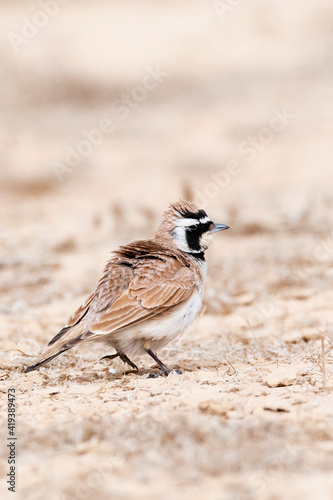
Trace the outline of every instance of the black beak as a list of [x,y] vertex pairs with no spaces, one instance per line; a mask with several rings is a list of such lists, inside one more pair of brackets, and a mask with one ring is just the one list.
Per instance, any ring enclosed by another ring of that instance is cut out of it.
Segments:
[[222,224],[215,224],[215,222],[213,228],[208,232],[213,233],[221,231],[228,229],[229,229],[229,226]]

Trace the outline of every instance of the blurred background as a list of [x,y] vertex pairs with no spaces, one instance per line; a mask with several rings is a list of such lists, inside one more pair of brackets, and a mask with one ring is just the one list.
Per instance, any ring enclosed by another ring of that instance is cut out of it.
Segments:
[[[198,202],[216,222],[228,224],[232,229],[216,237],[207,257],[209,267],[204,312],[192,336],[209,360],[216,359],[224,344],[221,335],[232,335],[232,342],[250,342],[254,334],[270,344],[309,342],[316,348],[318,330],[330,333],[333,274],[332,195],[333,119],[333,12],[330,0],[292,2],[171,0],[167,2],[46,0],[34,1],[0,1],[1,42],[0,189],[0,324],[3,346],[33,352],[37,348],[22,344],[25,338],[42,348],[95,285],[109,252],[120,244],[153,236],[168,204],[181,198]],[[224,496],[211,482],[210,498],[229,499],[273,498],[269,489],[282,481],[265,483],[265,489],[256,489],[252,478],[247,492],[237,490],[238,479]],[[22,377],[16,368],[27,360],[17,358],[5,367]],[[191,359],[192,344],[185,341],[178,346]],[[250,451],[244,478],[252,472]],[[319,473],[313,487],[326,484]],[[177,489],[162,498],[179,498]],[[24,494],[37,494],[32,486]]]

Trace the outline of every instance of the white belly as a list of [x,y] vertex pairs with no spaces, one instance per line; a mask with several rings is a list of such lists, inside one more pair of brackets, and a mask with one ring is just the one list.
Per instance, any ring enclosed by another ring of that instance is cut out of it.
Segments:
[[153,318],[138,324],[138,325],[115,332],[109,336],[106,335],[105,341],[111,344],[115,349],[120,350],[129,356],[129,357],[145,353],[144,348],[145,343],[150,343],[150,348],[154,351],[159,349],[183,333],[193,322],[196,318],[202,306],[202,293],[196,290],[188,300]]

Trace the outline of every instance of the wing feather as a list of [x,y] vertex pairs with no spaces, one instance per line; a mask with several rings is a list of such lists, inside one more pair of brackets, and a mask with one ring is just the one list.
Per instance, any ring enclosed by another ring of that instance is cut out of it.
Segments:
[[144,261],[135,272],[135,277],[130,283],[127,290],[123,293],[99,319],[99,320],[90,327],[90,331],[97,335],[108,334],[120,330],[129,326],[133,326],[158,314],[188,299],[194,291],[195,285],[195,280],[193,274],[190,269],[183,267],[176,259],[168,259],[167,262],[163,261],[156,263],[152,266],[151,262]]
[[74,326],[78,324],[84,317],[87,313],[94,297],[94,293],[92,293],[86,300],[83,304],[82,303],[69,319],[67,323],[51,340],[47,345],[50,346],[57,342],[61,338]]
[[69,327],[73,326],[78,323],[78,322],[83,316],[87,311],[93,299],[94,295],[94,293],[92,293],[86,300],[83,304],[81,304],[71,317],[69,319],[66,326],[70,326]]
[[106,265],[102,276],[95,291],[78,308],[70,318],[65,326],[51,340],[47,346],[52,346],[57,343],[67,341],[72,338],[78,333],[71,329],[80,323],[83,318],[89,313],[92,317],[98,317],[103,310],[107,309],[112,305],[128,286],[134,275],[133,269],[120,259],[116,260],[112,259]]

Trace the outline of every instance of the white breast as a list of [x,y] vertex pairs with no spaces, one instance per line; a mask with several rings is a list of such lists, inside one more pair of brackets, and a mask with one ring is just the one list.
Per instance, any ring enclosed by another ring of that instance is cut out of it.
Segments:
[[160,340],[166,337],[168,342],[184,332],[193,322],[196,318],[202,306],[202,295],[196,290],[187,301],[175,307],[169,311],[159,316],[148,322],[146,327],[143,328],[143,334],[146,334],[152,338],[152,340]]

